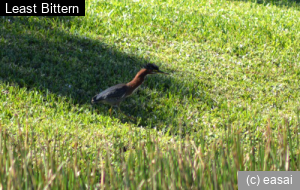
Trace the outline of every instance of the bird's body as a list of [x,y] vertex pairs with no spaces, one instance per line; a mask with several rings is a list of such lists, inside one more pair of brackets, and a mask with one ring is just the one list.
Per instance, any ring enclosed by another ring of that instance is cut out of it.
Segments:
[[143,82],[146,76],[146,75],[151,74],[162,73],[167,74],[163,72],[159,70],[159,69],[156,65],[152,64],[148,64],[138,72],[132,81],[125,83],[118,84],[107,89],[98,94],[92,98],[92,103],[96,103],[100,102],[108,104],[112,106],[118,106],[119,108],[120,103],[127,97],[131,95]]
[[127,88],[126,84],[118,84],[116,85],[111,87],[103,91],[97,95],[93,97],[92,102],[92,103],[96,103],[100,102],[112,105],[117,105],[126,98],[126,93],[127,95],[128,87]]
[[147,74],[146,69],[141,69],[137,74],[133,80],[127,83],[122,83],[108,88],[97,95],[93,97],[92,102],[93,103],[101,102],[112,105],[117,105],[127,97],[131,95],[143,82]]

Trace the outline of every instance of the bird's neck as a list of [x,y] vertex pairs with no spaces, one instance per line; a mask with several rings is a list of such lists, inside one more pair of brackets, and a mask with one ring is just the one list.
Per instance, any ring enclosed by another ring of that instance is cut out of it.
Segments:
[[136,75],[133,80],[128,83],[127,82],[127,86],[129,86],[132,91],[133,91],[142,84],[145,78],[148,73],[147,73],[146,69],[141,69]]

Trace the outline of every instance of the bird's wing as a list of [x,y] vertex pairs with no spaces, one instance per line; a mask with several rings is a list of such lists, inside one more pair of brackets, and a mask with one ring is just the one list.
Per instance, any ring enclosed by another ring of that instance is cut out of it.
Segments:
[[120,99],[125,97],[128,87],[124,84],[119,84],[114,86],[113,86],[103,91],[92,98],[92,102],[95,103],[99,102],[103,100],[112,99]]

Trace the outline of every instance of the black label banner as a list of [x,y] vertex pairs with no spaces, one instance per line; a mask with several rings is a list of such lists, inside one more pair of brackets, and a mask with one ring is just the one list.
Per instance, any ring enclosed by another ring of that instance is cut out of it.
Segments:
[[51,1],[47,0],[33,1],[9,1],[5,0],[0,3],[0,16],[85,16],[85,0],[69,1]]

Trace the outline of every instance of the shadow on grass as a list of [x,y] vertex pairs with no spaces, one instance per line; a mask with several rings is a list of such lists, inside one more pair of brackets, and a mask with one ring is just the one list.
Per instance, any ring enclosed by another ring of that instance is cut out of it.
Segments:
[[267,4],[275,5],[279,7],[283,7],[292,8],[290,7],[298,8],[299,10],[300,6],[300,0],[229,0],[232,1],[238,1],[249,2],[253,2],[258,4],[269,5]]
[[[92,97],[101,91],[113,85],[130,81],[134,77],[136,73],[147,61],[143,59],[123,53],[108,45],[101,42],[101,39],[95,40],[74,34],[67,33],[68,28],[68,20],[73,17],[58,17],[56,22],[63,24],[66,29],[65,32],[51,22],[56,18],[42,17],[38,19],[34,17],[11,17],[0,20],[1,25],[0,32],[1,39],[0,64],[0,78],[10,83],[15,83],[22,87],[33,88],[44,93],[47,91],[69,98],[73,104],[77,104],[81,105],[85,104],[89,105]],[[157,76],[149,76],[143,86],[146,86],[152,90],[156,88],[159,82],[161,90],[167,91],[180,97],[183,95],[170,85],[179,86],[185,85],[169,77],[155,75]],[[149,109],[145,110],[137,101],[134,106],[126,100],[121,105],[121,109],[125,112],[131,115],[138,113],[143,113],[142,117],[148,118]],[[108,115],[108,106],[100,106],[97,109],[103,114]],[[169,125],[163,119],[153,121],[150,122],[154,125],[161,123],[164,125]],[[171,72],[166,68],[160,68],[167,72]],[[145,122],[140,125],[149,125]]]

